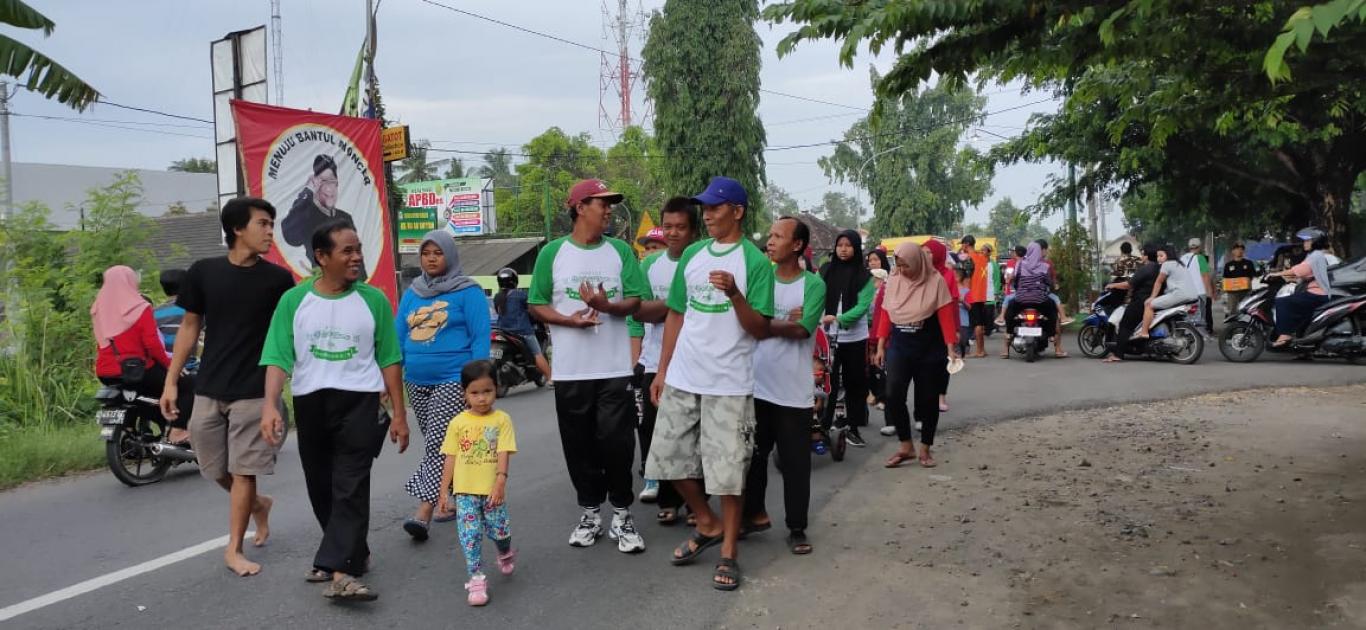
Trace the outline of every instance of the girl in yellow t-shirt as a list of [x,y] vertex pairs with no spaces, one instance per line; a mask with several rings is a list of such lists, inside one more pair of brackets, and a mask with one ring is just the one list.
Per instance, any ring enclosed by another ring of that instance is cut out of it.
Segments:
[[[516,451],[515,435],[511,419],[506,413],[493,409],[496,393],[496,367],[489,360],[474,360],[462,367],[461,379],[468,408],[449,423],[441,451],[445,456],[441,486],[454,492],[459,540],[465,556],[469,580],[465,585],[469,605],[482,606],[488,602],[486,579],[482,571],[482,537],[486,534],[497,546],[499,567],[504,576],[514,572],[515,551],[512,547],[505,497],[505,491],[510,455]],[[438,511],[449,512],[449,494],[443,490],[440,494]]]

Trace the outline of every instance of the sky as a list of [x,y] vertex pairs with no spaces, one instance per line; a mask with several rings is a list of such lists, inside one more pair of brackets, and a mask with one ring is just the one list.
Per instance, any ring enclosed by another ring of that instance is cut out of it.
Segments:
[[[600,54],[460,14],[420,0],[380,0],[376,68],[389,115],[410,126],[411,138],[432,140],[433,147],[478,152],[502,145],[517,153],[523,143],[554,125],[569,133],[588,132],[605,147],[613,138],[599,123]],[[33,2],[58,25],[51,38],[36,31],[4,32],[36,47],[96,87],[111,102],[211,121],[212,117],[208,43],[230,32],[270,23],[269,0],[194,2],[154,0],[96,1]],[[21,90],[12,101],[12,153],[14,161],[116,167],[162,169],[179,158],[213,155],[211,125],[99,104],[80,114]],[[761,88],[838,104],[842,107],[763,93],[759,109],[770,147],[836,140],[874,102],[867,74],[871,63],[885,72],[895,59],[888,51],[877,58],[863,51],[849,68],[839,65],[836,42],[807,42],[780,60],[775,46],[793,27],[760,22],[756,27],[763,41]],[[336,112],[365,32],[364,0],[282,0],[284,106]],[[602,0],[433,0],[449,6],[598,48],[616,48],[604,35]],[[804,209],[818,205],[826,190],[854,194],[867,206],[869,196],[861,189],[830,183],[816,162],[832,150],[827,146],[766,153],[768,180],[792,194]],[[1000,85],[984,87],[990,114],[979,132],[965,141],[982,150],[1024,128],[1031,114],[1055,110],[1054,101],[1021,107],[1049,96]],[[1018,164],[998,169],[990,196],[965,216],[968,222],[985,223],[989,209],[1003,196],[1022,206],[1033,203],[1044,190],[1047,175],[1066,171],[1057,164]],[[1119,211],[1111,211],[1105,225],[1111,239],[1122,232]],[[632,0],[636,11],[662,7],[663,0]],[[631,51],[638,58],[645,31],[642,18]],[[1043,222],[1054,228],[1063,218],[1054,214]],[[479,163],[479,154],[463,154],[466,164]],[[643,90],[637,89],[636,110],[643,109]],[[609,111],[617,107],[614,97],[607,96]]]

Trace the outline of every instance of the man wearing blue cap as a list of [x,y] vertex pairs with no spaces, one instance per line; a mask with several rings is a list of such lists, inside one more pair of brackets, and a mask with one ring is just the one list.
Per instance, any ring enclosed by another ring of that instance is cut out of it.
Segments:
[[[696,517],[696,531],[672,553],[674,565],[690,564],[708,547],[722,543],[721,556],[713,577],[713,587],[728,591],[738,588],[742,576],[736,562],[745,478],[754,447],[753,356],[758,340],[769,335],[769,320],[773,315],[774,273],[766,255],[743,237],[742,220],[748,208],[747,192],[735,179],[714,176],[704,192],[691,199],[703,207],[703,220],[711,237],[689,247],[680,259],[667,300],[667,315],[657,375],[649,394],[659,409],[645,477],[672,481]],[[701,483],[706,478],[706,491],[721,497],[721,519],[709,507]]]

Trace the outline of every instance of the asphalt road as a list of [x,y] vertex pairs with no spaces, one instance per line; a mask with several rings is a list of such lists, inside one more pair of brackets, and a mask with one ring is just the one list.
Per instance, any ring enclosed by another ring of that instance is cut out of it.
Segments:
[[[571,549],[566,539],[578,516],[560,448],[550,392],[522,388],[500,404],[516,421],[521,450],[512,461],[509,501],[514,542],[521,552],[516,576],[490,576],[491,605],[473,610],[464,604],[464,571],[452,527],[438,527],[427,544],[413,544],[399,526],[414,504],[401,487],[419,459],[420,442],[402,456],[388,446],[375,465],[370,542],[376,565],[368,580],[383,596],[371,605],[336,605],[321,598],[320,587],[302,581],[320,535],[307,504],[296,451],[292,442],[283,450],[275,475],[261,480],[261,490],[276,497],[270,544],[248,554],[264,565],[262,575],[239,579],[223,568],[218,548],[0,622],[2,628],[150,628],[169,625],[200,628],[285,627],[453,627],[470,622],[525,628],[713,628],[745,594],[716,592],[709,586],[715,551],[692,567],[676,568],[667,563],[670,551],[685,535],[684,528],[656,526],[653,506],[637,505],[636,514],[649,547],[641,556],[622,555],[606,538],[592,549]],[[106,472],[26,486],[0,495],[0,559],[0,619],[11,606],[222,537],[226,532],[226,496],[189,467],[180,467],[163,483],[136,489],[125,488]],[[1204,392],[1292,385],[1338,385],[1366,381],[1366,368],[1333,362],[1293,363],[1274,359],[1243,365],[1226,363],[1211,345],[1200,365],[1180,366],[1133,361],[1113,366],[1082,358],[1044,359],[1031,367],[1019,360],[972,359],[950,388],[951,410],[941,424],[941,443],[952,441],[954,427],[1070,409],[1180,397]],[[852,449],[845,463],[819,458],[814,469],[811,537],[817,552],[801,559],[785,553],[779,527],[742,544],[740,562],[746,570],[789,571],[819,579],[823,560],[851,543],[820,523],[838,519],[820,510],[860,469],[878,466],[893,442],[869,431],[870,449]],[[768,501],[776,523],[781,523],[781,503],[775,486]]]

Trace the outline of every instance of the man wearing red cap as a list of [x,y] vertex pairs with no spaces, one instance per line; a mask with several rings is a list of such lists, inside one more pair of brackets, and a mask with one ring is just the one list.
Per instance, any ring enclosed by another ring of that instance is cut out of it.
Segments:
[[[736,590],[742,581],[737,559],[746,472],[753,454],[755,426],[753,357],[758,340],[769,335],[769,319],[774,315],[774,270],[766,255],[744,237],[741,221],[748,209],[747,192],[735,179],[716,176],[694,201],[703,207],[703,220],[711,237],[685,249],[669,292],[659,368],[649,394],[660,409],[645,472],[648,478],[672,481],[696,517],[696,531],[673,552],[673,565],[690,564],[709,547],[721,543],[720,559],[711,582],[717,590]],[[700,479],[706,479],[706,491],[721,498],[722,513],[719,519],[709,506]]]
[[662,251],[668,247],[663,228],[658,226],[652,228],[644,235],[637,240],[638,244],[644,249],[644,254],[647,258],[657,252]]
[[615,513],[608,533],[623,553],[643,552],[645,545],[628,510],[634,498],[632,472],[637,412],[629,389],[632,366],[626,318],[636,312],[647,291],[633,248],[624,241],[604,236],[614,204],[622,201],[623,195],[610,191],[602,181],[593,179],[578,182],[570,191],[567,205],[573,224],[571,234],[549,243],[538,253],[528,298],[531,315],[549,326],[556,350],[554,363],[556,408],[561,439],[569,474],[583,513],[568,542],[575,547],[591,547],[604,532],[600,512],[604,499],[611,502]]

